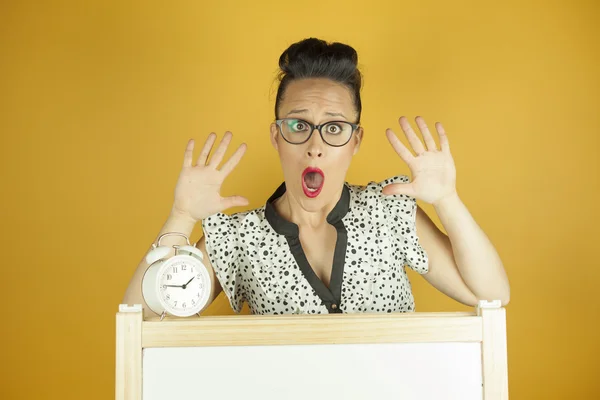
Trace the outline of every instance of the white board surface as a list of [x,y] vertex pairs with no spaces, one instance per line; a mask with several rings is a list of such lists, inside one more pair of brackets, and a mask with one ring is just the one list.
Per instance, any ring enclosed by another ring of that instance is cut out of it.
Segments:
[[391,399],[409,399],[482,400],[481,343],[409,343],[404,344],[351,344],[191,347],[169,348],[149,348],[143,350],[142,377],[143,400],[240,399],[274,400]]

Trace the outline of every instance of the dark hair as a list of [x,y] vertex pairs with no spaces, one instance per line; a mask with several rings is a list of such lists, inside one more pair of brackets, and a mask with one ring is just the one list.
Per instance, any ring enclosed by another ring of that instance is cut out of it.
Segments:
[[362,109],[360,94],[362,76],[357,67],[358,57],[357,52],[351,46],[337,42],[331,43],[315,38],[308,38],[290,45],[282,54],[279,59],[280,71],[278,77],[280,83],[277,92],[275,107],[275,115],[277,119],[279,106],[284,96],[287,87],[291,81],[307,78],[326,78],[344,85],[350,90],[358,116],[356,123],[360,123],[360,117]]

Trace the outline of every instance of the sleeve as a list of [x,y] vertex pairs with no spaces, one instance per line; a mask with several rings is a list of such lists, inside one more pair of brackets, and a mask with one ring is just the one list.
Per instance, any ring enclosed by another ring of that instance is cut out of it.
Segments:
[[241,273],[240,260],[239,232],[240,220],[239,215],[235,214],[230,216],[222,213],[218,213],[208,217],[202,221],[202,225],[207,253],[216,275],[228,299],[233,310],[237,313],[241,311],[245,298],[245,294],[243,286],[243,277]]
[[[387,217],[386,222],[387,227],[393,235],[401,240],[400,247],[405,255],[406,263],[411,269],[420,274],[426,274],[428,271],[428,257],[426,252],[420,244],[416,231],[416,216],[417,206],[416,199],[407,195],[384,195],[380,192],[383,205],[384,213]],[[380,190],[389,184],[402,183],[410,183],[409,177],[405,175],[398,175],[385,180],[378,184]]]

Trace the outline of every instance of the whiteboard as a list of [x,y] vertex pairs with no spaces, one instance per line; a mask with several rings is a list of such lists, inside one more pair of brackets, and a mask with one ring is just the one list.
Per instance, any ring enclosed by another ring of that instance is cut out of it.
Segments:
[[413,399],[482,400],[482,362],[481,343],[441,342],[437,343],[395,343],[349,344],[226,346],[159,348],[144,348],[142,354],[142,400],[241,399],[279,400],[334,399]]

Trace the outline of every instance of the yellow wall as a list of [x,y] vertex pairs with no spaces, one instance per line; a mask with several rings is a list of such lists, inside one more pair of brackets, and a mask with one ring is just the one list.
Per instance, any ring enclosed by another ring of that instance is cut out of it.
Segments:
[[[225,194],[241,193],[251,199],[251,207],[260,207],[282,179],[277,157],[268,140],[275,89],[273,82],[280,53],[294,41],[310,36],[351,43],[358,51],[365,78],[363,97],[366,141],[349,172],[348,182],[365,183],[408,171],[386,141],[385,127],[396,127],[399,115],[423,115],[428,122],[443,121],[457,166],[459,194],[500,251],[512,282],[512,298],[508,311],[510,393],[513,399],[590,399],[600,395],[597,360],[600,353],[598,334],[600,268],[598,258],[600,95],[599,3],[595,1],[556,1],[548,2],[344,1],[322,4],[318,1],[259,3],[250,2],[78,1],[4,2],[0,5],[0,121],[2,290],[0,399],[109,399],[114,391],[114,316],[131,274],[167,216],[186,141],[191,137],[201,140],[210,132],[234,131],[234,143],[248,142],[249,152],[225,186]],[[433,290],[419,277],[412,274],[418,311],[467,309]],[[208,310],[213,314],[231,313],[222,296]]]

